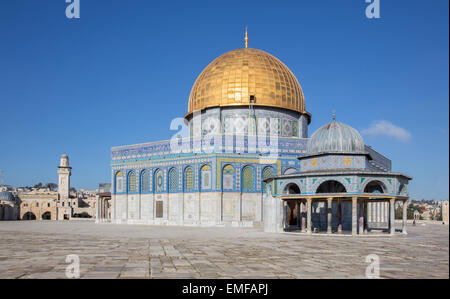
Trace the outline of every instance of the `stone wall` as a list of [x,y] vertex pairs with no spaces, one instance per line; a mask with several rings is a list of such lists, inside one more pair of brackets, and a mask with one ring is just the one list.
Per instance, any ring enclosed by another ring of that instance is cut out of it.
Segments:
[[169,225],[215,226],[244,226],[249,227],[256,226],[260,226],[262,222],[262,193],[218,192],[194,192],[192,193],[178,193],[118,195],[112,195],[112,223]]

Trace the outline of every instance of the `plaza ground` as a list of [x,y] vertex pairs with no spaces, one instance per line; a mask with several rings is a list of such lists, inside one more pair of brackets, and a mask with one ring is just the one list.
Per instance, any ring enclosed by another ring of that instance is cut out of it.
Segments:
[[269,234],[257,229],[227,228],[167,227],[136,225],[97,224],[93,222],[14,221],[0,223],[0,278],[65,278],[66,256],[73,253],[79,256],[81,265],[81,278],[365,278],[367,255],[376,254],[380,257],[380,278],[449,278],[449,227],[442,224],[408,225],[408,235],[372,237],[326,236],[312,236],[293,234]]

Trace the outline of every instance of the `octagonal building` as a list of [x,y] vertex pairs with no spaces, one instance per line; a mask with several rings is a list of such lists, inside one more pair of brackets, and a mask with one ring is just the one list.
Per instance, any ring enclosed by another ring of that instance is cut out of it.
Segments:
[[[308,140],[308,126],[311,121],[311,115],[306,109],[305,96],[297,79],[287,66],[269,53],[247,47],[227,52],[211,62],[197,78],[190,93],[185,120],[185,132],[170,140],[134,145],[113,147],[111,151],[112,203],[111,219],[106,220],[116,223],[170,225],[225,226],[265,227],[266,231],[302,231],[301,215],[306,215],[308,202],[319,179],[325,182],[325,176],[329,175],[337,182],[346,182],[344,208],[351,193],[359,192],[357,180],[361,180],[363,172],[368,174],[365,179],[367,183],[375,177],[384,183],[381,193],[393,195],[400,181],[405,187],[400,200],[407,199],[406,188],[409,177],[391,173],[391,161],[366,145],[357,131],[343,124],[334,121],[321,129]],[[303,226],[304,232],[313,232],[313,225],[317,223],[306,217]],[[346,217],[349,209],[343,208],[344,218],[343,232],[347,228]],[[323,213],[311,213],[312,219],[323,218]],[[382,227],[383,221],[373,222],[372,228]],[[318,203],[318,199],[309,204],[311,208]],[[378,196],[373,202],[381,202]],[[380,179],[382,173],[387,179]],[[310,230],[304,227],[310,223]],[[315,178],[311,175],[320,172]]]

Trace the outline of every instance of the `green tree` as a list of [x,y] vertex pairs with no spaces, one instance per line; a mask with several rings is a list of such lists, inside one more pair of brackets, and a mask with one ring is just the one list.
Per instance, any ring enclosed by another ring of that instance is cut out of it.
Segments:
[[38,189],[43,187],[43,185],[41,182],[35,185],[34,186],[33,188],[38,188]]
[[53,183],[47,183],[46,186],[46,188],[48,188],[52,191],[56,191],[58,186],[57,184]]

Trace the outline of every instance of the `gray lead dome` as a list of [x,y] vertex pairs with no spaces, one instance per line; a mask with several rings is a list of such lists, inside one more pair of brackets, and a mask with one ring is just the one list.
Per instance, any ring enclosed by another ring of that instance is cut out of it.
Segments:
[[364,153],[365,149],[364,142],[357,130],[345,124],[333,120],[333,121],[325,125],[316,131],[311,137],[307,144],[307,149],[306,147],[307,154],[314,154],[327,152],[334,153]]
[[15,201],[15,197],[13,196],[11,192],[5,191],[1,192],[0,193],[0,200],[3,201]]

